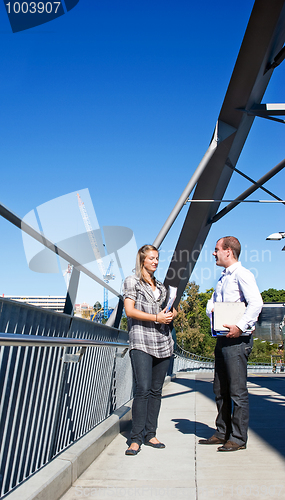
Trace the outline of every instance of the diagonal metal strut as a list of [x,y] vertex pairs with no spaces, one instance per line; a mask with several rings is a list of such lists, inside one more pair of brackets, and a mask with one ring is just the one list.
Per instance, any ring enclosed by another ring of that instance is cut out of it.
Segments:
[[[250,177],[232,165],[229,159],[228,160],[226,163],[226,165],[243,177],[248,180],[253,184],[257,184],[257,181],[255,181]],[[259,188],[274,198],[279,201],[283,201],[281,199],[269,190],[263,186],[259,186]]]
[[[282,161],[272,169],[254,184],[245,191],[232,202],[214,216],[209,220],[209,224],[216,222],[229,212],[242,201],[244,200],[254,192],[266,182],[285,167],[285,159]],[[281,202],[283,200],[278,200]]]

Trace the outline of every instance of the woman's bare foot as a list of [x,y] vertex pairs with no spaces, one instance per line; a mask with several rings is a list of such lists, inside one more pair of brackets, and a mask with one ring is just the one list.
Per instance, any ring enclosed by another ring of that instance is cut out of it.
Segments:
[[131,444],[128,449],[131,449],[136,451],[140,448],[139,447],[138,443],[135,442],[131,443]]

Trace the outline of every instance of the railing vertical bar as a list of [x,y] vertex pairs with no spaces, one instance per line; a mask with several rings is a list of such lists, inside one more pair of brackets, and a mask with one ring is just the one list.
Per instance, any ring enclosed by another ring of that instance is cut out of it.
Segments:
[[[95,373],[93,373],[92,384],[92,388],[90,389],[92,392],[93,397],[92,398],[92,402],[90,406],[90,412],[89,416],[90,422],[95,422],[96,420],[96,413],[97,409],[96,398],[96,393],[97,385],[96,383],[97,377]],[[92,354],[90,351],[90,362],[91,366],[97,367],[97,366],[99,362],[99,349],[97,348],[92,351]]]
[[[29,367],[30,349],[22,349],[23,357],[20,381],[17,390],[17,392],[20,396],[17,397],[18,405],[15,409],[15,414],[18,413],[19,406],[24,409],[26,405],[27,393],[27,389],[29,381]],[[24,412],[19,412],[19,422],[17,424],[17,429],[15,449],[14,453],[13,462],[13,466],[11,472],[11,485],[18,485],[18,479],[19,465],[21,454],[21,446],[23,442],[23,438],[25,433]]]
[[[5,436],[9,435],[9,446],[7,447],[7,451],[6,458],[8,466],[7,470],[9,474],[9,481],[7,477],[7,486],[10,490],[11,486],[11,473],[13,464],[13,460],[15,452],[15,430],[16,426],[15,421],[17,415],[15,411],[17,407],[18,401],[16,397],[16,387],[18,387],[17,381],[19,378],[20,373],[18,373],[19,360],[20,360],[22,354],[20,350],[15,350],[14,356],[15,361],[14,363],[15,369],[14,373],[11,373],[12,377],[11,390],[11,396],[8,403],[6,419],[5,425],[4,440],[6,440]],[[14,358],[12,356],[11,360]],[[9,458],[12,457],[12,459]]]
[[0,463],[1,485],[1,494],[5,489],[5,485],[7,476],[6,472],[8,463],[6,455],[9,451],[8,446],[10,446],[10,440],[8,443],[7,434],[7,428],[9,420],[9,403],[10,395],[9,384],[10,376],[9,378],[11,364],[14,367],[13,354],[15,358],[15,349],[6,347],[3,350],[3,357],[5,361],[5,365],[1,367],[1,371],[5,370],[5,381],[4,385],[5,393],[3,389],[2,396],[2,400],[0,418],[0,439],[2,444],[0,450]]
[[40,348],[36,348],[35,363],[35,375],[32,386],[32,395],[31,402],[33,409],[33,413],[31,416],[31,420],[30,435],[28,439],[28,459],[26,464],[26,468],[25,475],[27,477],[36,470],[34,464],[35,460],[35,456],[38,445],[37,436],[38,438],[38,430],[40,423],[39,418],[37,418],[39,414],[40,400],[42,396],[43,357],[43,347],[38,347]]
[[[88,398],[89,392],[89,386],[88,375],[90,366],[89,363],[90,359],[89,357],[89,353],[85,352],[83,361],[78,369],[77,375],[78,383],[76,384],[76,388],[71,399],[71,407],[74,413],[76,413],[77,419],[73,414],[73,432],[75,437],[81,435],[82,423],[86,416],[86,412],[82,409],[86,407],[85,406],[86,399]],[[81,411],[77,410],[80,404]]]
[[66,371],[67,367],[63,362],[61,366],[62,366],[60,376],[60,382],[58,388],[56,403],[55,412],[54,423],[51,436],[50,452],[49,456],[49,460],[53,458],[56,454],[58,449],[57,442],[58,437],[60,434],[60,430],[62,422],[61,415],[61,409],[64,403],[63,398],[64,400],[64,384],[66,375]]
[[[49,409],[47,422],[48,422],[46,434],[46,447],[45,454],[43,458],[43,462],[46,463],[50,454],[52,439],[53,429],[56,412],[56,403],[59,396],[59,391],[60,383],[56,384],[52,383],[50,391],[50,398],[52,402]],[[60,360],[61,349],[54,349],[53,363],[50,375],[50,379],[52,382],[56,380],[60,381],[62,374],[63,364]]]
[[[24,428],[23,431],[22,443],[19,460],[19,464],[20,464],[24,461],[26,444],[27,440],[30,430],[26,425],[28,420],[29,420],[29,416],[32,410],[32,406],[28,404],[30,396],[30,387],[32,383],[32,376],[34,375],[33,368],[33,362],[35,354],[35,348],[31,347],[26,349],[27,353],[28,369],[26,381],[25,396],[23,403],[23,411],[22,415]],[[16,485],[23,479],[23,470],[19,465],[17,470]]]
[[48,410],[51,405],[50,394],[50,385],[51,381],[50,376],[50,365],[52,361],[53,348],[49,349],[44,347],[44,358],[46,358],[44,363],[45,367],[45,376],[43,382],[43,389],[46,394],[46,398],[41,398],[41,407],[40,411],[41,417],[41,422],[39,438],[39,445],[37,453],[36,464],[36,469],[40,468],[43,464],[43,460],[42,458],[44,453],[45,435],[45,424],[47,424],[47,417],[49,412]]

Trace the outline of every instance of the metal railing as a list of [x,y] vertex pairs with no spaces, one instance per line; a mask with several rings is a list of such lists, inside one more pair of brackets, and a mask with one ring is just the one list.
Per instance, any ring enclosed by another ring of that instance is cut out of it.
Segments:
[[40,337],[30,335],[22,334],[18,334],[0,333],[0,345],[5,346],[22,346],[27,347],[31,346],[44,347],[111,347],[122,347],[128,349],[130,343],[126,342],[113,342],[103,341],[88,339],[84,339],[57,337],[40,336]]
[[269,363],[257,363],[249,360],[248,363],[247,369],[252,373],[271,373],[273,370],[273,364]]
[[[214,357],[206,357],[194,354],[189,352],[185,350],[180,346],[176,344],[175,352],[179,357],[179,358],[174,365],[176,371],[187,370],[214,370]],[[249,358],[248,365],[248,371],[256,373],[271,373],[273,370],[273,363],[259,363],[252,361]]]
[[0,350],[0,480],[0,495],[3,496],[44,465],[75,441],[92,429],[121,406],[132,398],[132,374],[129,356],[124,356],[128,343],[128,333],[78,318],[46,310],[1,298],[0,303]]
[[176,372],[183,370],[193,370],[206,371],[214,369],[214,358],[206,357],[194,354],[187,351],[177,344],[175,348],[175,353],[176,357],[174,361],[174,370],[172,370]]
[[[61,452],[92,429],[132,398],[132,388],[133,380],[130,359],[126,352],[128,348],[128,333],[123,331],[93,322],[6,299],[0,297],[0,412],[0,496],[5,495],[23,481],[46,464]],[[171,374],[182,370],[201,371],[212,371],[214,366],[213,359],[192,354],[177,346],[171,369]]]
[[214,361],[214,357],[207,357],[195,354],[185,350],[180,346],[177,344],[175,351],[178,355],[188,359],[195,360],[199,362],[204,362],[213,363]]
[[[6,494],[69,446],[92,429],[132,398],[133,379],[129,355],[124,355],[128,346],[128,333],[123,331],[93,322],[6,299],[0,298],[0,412],[0,496]],[[176,354],[172,367],[174,373],[189,367],[189,360],[193,364],[192,369],[207,368],[200,364],[205,362],[194,355],[191,360]]]

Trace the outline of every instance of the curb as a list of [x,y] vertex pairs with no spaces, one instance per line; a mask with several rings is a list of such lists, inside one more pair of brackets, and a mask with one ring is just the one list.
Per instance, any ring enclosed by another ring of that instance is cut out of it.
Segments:
[[[16,488],[5,496],[5,500],[58,500],[63,496],[76,480],[89,466],[111,442],[127,425],[130,421],[132,417],[131,406],[132,408],[132,400],[127,403],[118,409],[109,417],[61,453],[49,463],[30,477]],[[164,387],[174,379],[177,378],[175,374],[166,376],[164,383]]]
[[131,419],[131,412],[132,400],[118,409],[113,414],[76,442],[20,485],[14,490],[5,496],[8,500],[49,500],[59,500],[62,495],[71,487],[74,482],[124,428]]

